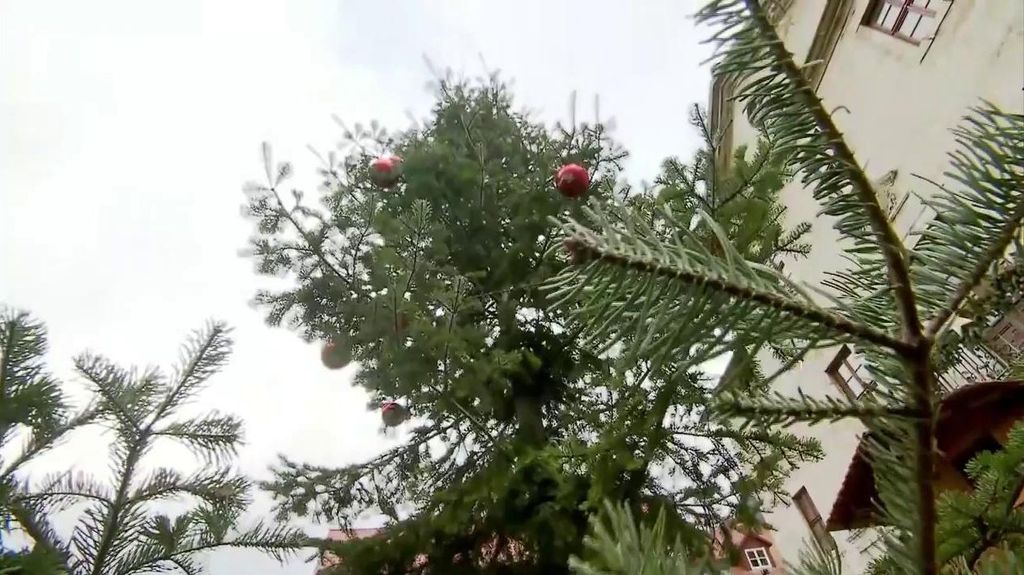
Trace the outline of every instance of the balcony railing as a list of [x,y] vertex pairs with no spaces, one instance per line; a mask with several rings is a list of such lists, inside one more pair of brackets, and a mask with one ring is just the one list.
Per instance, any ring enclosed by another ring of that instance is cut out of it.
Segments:
[[971,346],[960,345],[951,364],[938,375],[939,385],[947,393],[971,383],[1006,379],[1009,375],[1011,364],[1015,364],[1024,358],[1024,301],[1019,303],[982,333],[984,343]]
[[938,381],[943,393],[947,394],[965,385],[985,381],[991,381],[1003,379],[1009,370],[1007,363],[998,355],[982,345],[972,347],[962,346],[957,351],[952,364],[938,375]]

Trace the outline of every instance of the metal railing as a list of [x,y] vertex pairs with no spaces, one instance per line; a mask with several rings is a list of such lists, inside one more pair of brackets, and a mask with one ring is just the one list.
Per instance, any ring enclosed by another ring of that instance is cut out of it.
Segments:
[[982,345],[970,346],[972,347],[962,346],[957,350],[953,363],[940,373],[937,378],[944,395],[966,385],[984,381],[990,381],[1002,379],[1009,370],[1007,363],[995,353]]

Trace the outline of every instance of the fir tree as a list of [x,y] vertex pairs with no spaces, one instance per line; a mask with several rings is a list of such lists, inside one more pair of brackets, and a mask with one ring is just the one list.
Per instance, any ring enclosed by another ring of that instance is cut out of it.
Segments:
[[[568,323],[569,313],[553,307],[541,287],[565,269],[556,217],[583,217],[582,202],[618,198],[660,228],[701,213],[718,218],[750,257],[771,268],[782,255],[803,253],[799,239],[807,227],[784,231],[776,195],[789,175],[774,145],[766,141],[749,157],[741,150],[730,172],[716,170],[713,149],[701,152],[689,163],[666,161],[657,196],[615,183],[623,153],[609,138],[601,122],[547,128],[514,108],[508,90],[495,77],[481,82],[441,81],[437,102],[424,126],[391,136],[375,125],[345,132],[344,157],[323,156],[321,205],[309,204],[302,192],[283,188],[291,165],[275,165],[265,149],[267,183],[248,185],[250,214],[259,220],[251,248],[261,273],[294,275],[296,288],[257,296],[271,323],[299,328],[307,339],[331,342],[325,352],[332,368],[352,359],[360,363],[355,382],[371,395],[370,408],[391,400],[412,412],[407,442],[374,459],[338,469],[318,467],[283,459],[268,487],[279,500],[281,515],[306,515],[347,526],[367,510],[389,514],[392,524],[377,538],[335,546],[349,572],[484,571],[516,563],[518,572],[565,573],[570,554],[580,551],[587,518],[607,498],[625,501],[649,518],[663,511],[672,530],[695,549],[708,546],[703,529],[738,510],[753,516],[761,494],[775,495],[789,466],[818,454],[817,445],[780,432],[742,429],[708,419],[704,407],[718,391],[715,379],[662,354],[628,354],[594,347]],[[592,182],[586,200],[561,197],[551,184],[556,169],[569,162],[586,166]],[[755,363],[731,365],[725,382],[737,388],[758,389],[764,381]],[[382,182],[375,169],[393,164],[373,157],[400,156],[402,180]],[[699,110],[692,117],[712,147],[716,139]],[[704,227],[696,232],[704,242],[717,245],[716,228]],[[740,461],[758,468],[756,475],[739,478]],[[690,320],[714,325],[715,310]]]
[[[42,360],[48,346],[45,326],[25,312],[0,307],[0,519],[12,518],[17,526],[36,541],[49,541],[57,538],[46,518],[37,514],[31,502],[25,499],[24,483],[19,473],[35,458],[55,447],[75,429],[92,421],[96,414],[91,408],[75,414],[69,409],[59,382],[47,370]],[[17,553],[6,553],[0,561],[1,568],[13,574],[57,572],[61,557],[43,543],[28,551]],[[21,449],[13,448],[15,440],[21,443]]]
[[[846,417],[860,417],[871,433],[868,451],[880,493],[882,522],[894,530],[883,542],[895,572],[936,574],[946,559],[933,471],[936,465],[935,432],[939,394],[938,374],[949,353],[956,318],[974,298],[979,285],[988,290],[1000,283],[1002,260],[1009,249],[1019,254],[1024,205],[1024,117],[984,104],[970,111],[955,132],[958,148],[950,154],[949,185],[938,190],[927,203],[938,214],[911,248],[894,231],[875,185],[869,180],[811,86],[776,33],[762,3],[756,0],[715,0],[703,6],[697,18],[714,29],[712,41],[717,47],[714,72],[734,84],[752,124],[762,128],[834,224],[847,247],[850,268],[832,274],[826,287],[797,285],[772,268],[748,262],[742,250],[722,234],[716,250],[692,235],[697,222],[681,219],[671,231],[646,226],[644,216],[609,202],[586,210],[583,219],[567,219],[564,228],[578,264],[549,283],[554,295],[593,336],[609,344],[629,341],[631,352],[682,355],[692,365],[729,349],[737,341],[755,349],[775,345],[786,359],[776,377],[811,350],[848,343],[866,359],[876,390],[856,400],[788,397],[775,393],[724,396],[715,406],[719,418],[744,417],[749,424],[824,423]],[[713,325],[691,322],[690,318],[710,307],[720,310]],[[1018,557],[1008,553],[987,572],[1006,572],[1008,561],[1021,570]],[[829,573],[829,565],[811,562],[802,573]],[[703,225],[722,228],[707,218]]]
[[[98,355],[84,354],[75,359],[76,373],[86,381],[95,400],[78,415],[68,416],[59,383],[45,371],[46,329],[24,313],[8,312],[0,319],[1,388],[4,392],[4,439],[14,438],[17,424],[29,435],[24,450],[4,466],[0,504],[11,511],[21,528],[36,542],[31,560],[42,552],[58,562],[59,572],[71,575],[122,575],[160,572],[193,575],[203,572],[196,557],[204,551],[227,546],[256,549],[280,559],[306,544],[304,535],[288,527],[259,524],[241,530],[238,519],[248,503],[249,481],[231,470],[230,464],[242,440],[240,419],[215,412],[193,417],[179,416],[180,407],[194,398],[228,359],[231,344],[226,326],[217,322],[194,334],[182,350],[180,363],[169,376],[156,369],[141,371],[123,369]],[[112,430],[111,475],[103,479],[72,471],[55,474],[35,483],[13,473],[27,461],[50,448],[77,426],[95,423]],[[165,466],[145,471],[145,459],[158,441],[171,441],[191,449],[204,464],[202,469],[189,475]],[[67,510],[77,517],[70,540],[63,540],[50,524],[54,515]],[[169,501],[184,503],[189,509],[173,517],[159,513],[156,504]]]

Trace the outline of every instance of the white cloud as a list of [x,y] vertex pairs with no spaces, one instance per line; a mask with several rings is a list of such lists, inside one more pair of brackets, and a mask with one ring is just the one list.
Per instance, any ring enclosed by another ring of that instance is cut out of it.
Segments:
[[[652,178],[663,156],[691,152],[697,139],[686,123],[686,107],[707,97],[707,71],[697,67],[706,55],[681,2],[412,2],[136,1],[6,0],[0,8],[0,206],[0,302],[29,309],[50,324],[53,366],[70,380],[71,355],[90,348],[127,364],[171,364],[184,334],[212,315],[235,325],[236,353],[230,367],[216,379],[201,406],[237,413],[246,419],[248,442],[240,462],[248,472],[262,474],[279,451],[315,463],[340,464],[366,456],[382,445],[377,415],[365,411],[365,395],[349,386],[350,373],[322,370],[315,349],[288,332],[264,327],[260,312],[246,306],[256,288],[269,280],[254,276],[251,263],[236,256],[250,230],[239,214],[241,182],[259,174],[258,143],[272,141],[278,158],[296,160],[300,175],[314,165],[304,145],[331,146],[337,133],[330,114],[356,121],[375,118],[396,129],[407,125],[406,110],[422,117],[432,100],[423,87],[430,78],[422,58],[472,74],[485,71],[479,57],[514,81],[520,100],[548,121],[566,117],[570,91],[578,91],[581,115],[592,117],[592,96],[600,94],[602,113],[616,117],[619,137],[631,152],[630,179]],[[300,560],[285,568],[249,554],[231,552],[210,559],[213,573],[309,573]],[[63,464],[86,461],[103,447],[95,438],[57,455]]]

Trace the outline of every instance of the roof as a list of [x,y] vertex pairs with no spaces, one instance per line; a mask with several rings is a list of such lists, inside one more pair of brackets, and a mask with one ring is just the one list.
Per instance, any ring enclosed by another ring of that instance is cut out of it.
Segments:
[[[980,420],[995,421],[1010,414],[1018,416],[1024,405],[1024,381],[1018,380],[980,382],[961,387],[944,398],[939,404],[939,427],[936,438],[938,449],[950,457],[948,450],[954,440],[960,437]],[[867,455],[867,446],[870,439],[869,433],[860,442],[847,471],[841,487],[826,524],[828,530],[835,531],[873,526],[878,520],[876,509],[879,497],[872,467]]]
[[329,529],[326,539],[333,541],[347,541],[351,539],[360,539],[374,536],[380,532],[382,528],[354,528],[350,529]]
[[[719,526],[715,531],[713,537],[714,545],[713,549],[716,556],[721,557],[725,555],[725,550],[729,547],[737,549],[742,549],[747,547],[747,542],[754,540],[758,541],[762,546],[769,547],[775,544],[772,537],[768,532],[754,529],[750,529],[737,523],[732,519]],[[727,547],[724,542],[724,533],[728,533],[730,543]]]
[[[358,539],[367,538],[375,536],[383,530],[380,528],[352,528],[350,529],[330,529],[325,539],[332,541],[348,541],[354,539]],[[320,561],[316,573],[320,573],[323,569],[334,566],[340,563],[339,558],[333,553],[328,551],[321,554]]]

